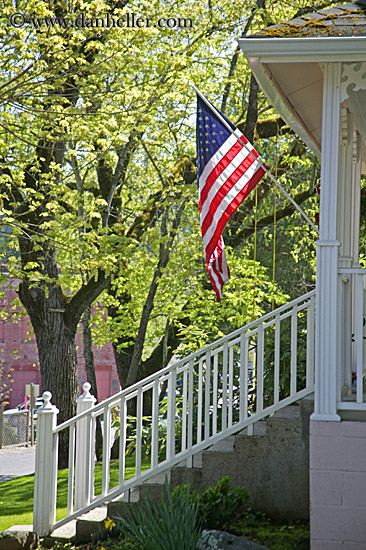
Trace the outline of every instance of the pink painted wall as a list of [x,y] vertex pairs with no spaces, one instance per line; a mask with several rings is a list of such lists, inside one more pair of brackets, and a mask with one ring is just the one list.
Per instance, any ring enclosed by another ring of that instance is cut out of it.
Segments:
[[[28,317],[16,321],[11,312],[11,301],[17,297],[16,291],[8,286],[4,286],[1,290],[5,293],[5,297],[0,297],[0,309],[6,307],[8,320],[5,322],[0,318],[0,361],[5,367],[4,371],[9,373],[9,369],[13,369],[12,375],[13,381],[10,396],[10,404],[5,408],[12,408],[24,401],[24,394],[25,384],[32,383],[39,384],[42,392],[37,348],[35,337],[31,336],[30,341],[24,341],[29,338],[30,322]],[[99,401],[119,391],[119,383],[112,345],[108,343],[102,350],[93,346]],[[86,380],[85,363],[83,356],[83,348],[81,326],[76,337],[80,388]],[[14,287],[16,282],[12,281]]]
[[334,422],[310,421],[310,492],[311,550],[366,550],[366,422],[348,421]]

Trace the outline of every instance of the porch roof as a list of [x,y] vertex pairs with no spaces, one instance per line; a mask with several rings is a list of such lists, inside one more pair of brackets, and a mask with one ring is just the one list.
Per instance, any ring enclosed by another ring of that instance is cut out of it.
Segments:
[[[320,11],[294,19],[282,24],[272,26],[252,36],[239,39],[239,43],[260,86],[276,110],[320,158],[322,131],[323,82],[323,62],[352,62],[353,75],[344,73],[342,79],[347,87],[347,78],[353,89],[352,97],[345,96],[349,108],[355,113],[357,128],[363,139],[363,161],[362,171],[366,174],[366,75],[358,63],[366,61],[366,0],[361,0],[356,3],[342,5],[338,7]],[[353,86],[353,76],[359,81],[365,80],[365,86]]]

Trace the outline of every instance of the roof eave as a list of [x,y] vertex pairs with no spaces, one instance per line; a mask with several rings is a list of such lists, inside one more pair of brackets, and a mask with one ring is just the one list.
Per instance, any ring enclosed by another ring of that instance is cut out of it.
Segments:
[[272,77],[270,72],[265,64],[264,64],[257,58],[248,58],[248,62],[258,83],[270,102],[276,110],[286,122],[311,149],[320,159],[321,151],[320,145],[314,138],[288,101],[281,88],[279,88],[276,82]]
[[309,62],[313,61],[322,62],[357,62],[366,60],[366,36],[338,37],[330,36],[332,37],[318,37],[284,38],[272,37],[262,38],[243,38],[239,39],[239,44],[247,59],[254,58],[259,58],[262,63],[279,62]]
[[306,38],[247,38],[239,39],[239,44],[246,57],[251,68],[259,84],[273,106],[281,116],[294,130],[320,159],[320,145],[294,110],[281,89],[273,78],[269,69],[271,63],[290,63],[313,62],[319,63],[328,62],[351,62],[366,61],[366,37],[310,37]]

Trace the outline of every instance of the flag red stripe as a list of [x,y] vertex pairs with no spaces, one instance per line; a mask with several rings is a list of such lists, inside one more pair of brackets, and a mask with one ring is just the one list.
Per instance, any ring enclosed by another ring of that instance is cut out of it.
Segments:
[[203,237],[207,230],[210,226],[215,215],[216,211],[220,204],[227,194],[253,163],[256,159],[251,155],[247,155],[243,161],[227,180],[220,188],[217,193],[215,197],[210,204],[210,208],[201,225],[202,229],[202,235]]
[[200,194],[199,207],[201,212],[203,202],[204,203],[211,188],[214,183],[221,174],[232,161],[239,152],[243,149],[243,146],[238,140],[232,147],[218,163],[213,169],[207,178],[204,186]]
[[221,285],[220,289],[216,286],[216,282],[213,278],[210,272],[209,271],[210,281],[211,279],[211,284],[216,294],[217,300],[220,301],[221,299],[222,286]]
[[263,176],[265,172],[263,168],[259,167],[258,169],[250,180],[245,186],[238,194],[232,202],[230,203],[217,224],[214,234],[211,239],[205,250],[206,257],[206,261],[208,261],[216,247],[219,238],[228,220],[236,209],[260,180]]

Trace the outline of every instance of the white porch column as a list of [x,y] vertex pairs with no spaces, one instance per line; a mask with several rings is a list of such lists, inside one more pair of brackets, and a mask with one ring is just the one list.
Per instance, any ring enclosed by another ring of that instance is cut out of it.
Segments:
[[340,244],[337,238],[338,169],[340,132],[340,99],[341,63],[325,63],[324,74],[322,137],[320,214],[320,237],[317,243],[316,317],[315,380],[315,400],[312,420],[340,420],[337,410],[337,341],[337,321],[339,312],[338,295],[338,251]]
[[352,149],[352,210],[353,214],[352,219],[352,232],[351,247],[353,259],[353,267],[360,267],[358,259],[359,259],[359,250],[360,208],[360,190],[361,168],[361,155],[362,137],[355,129],[353,132]]
[[[341,109],[340,145],[339,162],[337,234],[340,243],[339,252],[339,268],[353,268],[354,250],[353,243],[355,219],[353,209],[355,205],[356,194],[354,188],[355,183],[352,177],[353,155],[353,130],[354,122],[352,113],[343,105]],[[337,340],[338,350],[337,356],[339,362],[338,367],[337,400],[341,401],[351,391],[351,363],[352,331],[352,280],[344,276],[338,278],[338,298],[339,302],[338,317],[338,336]]]

